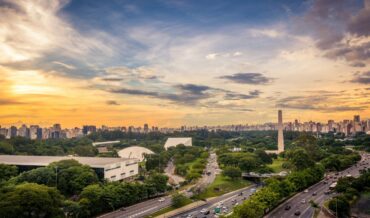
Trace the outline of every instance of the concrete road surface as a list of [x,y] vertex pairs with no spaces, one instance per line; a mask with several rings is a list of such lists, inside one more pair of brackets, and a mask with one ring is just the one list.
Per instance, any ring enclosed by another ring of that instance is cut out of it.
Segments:
[[[180,218],[184,217],[188,218],[192,217],[193,218],[197,217],[200,218],[207,217],[205,218],[210,218],[215,216],[214,210],[217,206],[221,208],[221,214],[225,215],[226,214],[230,213],[235,206],[241,204],[244,200],[248,199],[250,195],[257,191],[257,185],[253,185],[230,193],[227,193],[221,196],[212,199],[208,201],[207,202],[206,204],[181,213],[171,217],[176,218]],[[209,210],[209,215],[208,212],[204,212]]]
[[[360,174],[359,170],[363,169],[370,166],[370,154],[361,154],[362,158],[360,162],[353,166],[347,169],[340,172],[336,175],[334,173],[330,173],[327,178],[312,186],[308,189],[294,196],[282,204],[265,216],[265,218],[287,218],[292,217],[307,218],[311,218],[314,213],[314,209],[308,201],[312,200],[321,206],[323,202],[334,196],[334,194],[325,194],[325,192],[329,190],[329,186],[334,182],[338,181],[338,178],[350,175],[357,178]],[[295,213],[299,211],[299,214]],[[287,208],[290,206],[290,209]]]

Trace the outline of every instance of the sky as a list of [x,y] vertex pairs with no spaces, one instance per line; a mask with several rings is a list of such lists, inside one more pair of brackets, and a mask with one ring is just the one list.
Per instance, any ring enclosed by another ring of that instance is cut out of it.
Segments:
[[38,124],[45,126],[60,122],[65,128],[87,124],[116,126],[139,125],[146,123],[157,126],[176,127],[183,125],[214,125],[276,122],[278,108],[283,110],[284,120],[317,121],[352,119],[354,114],[360,114],[362,118],[370,118],[370,0],[263,0],[259,1],[249,0],[139,0],[135,1],[115,0],[100,1],[80,0],[0,0],[0,125]]

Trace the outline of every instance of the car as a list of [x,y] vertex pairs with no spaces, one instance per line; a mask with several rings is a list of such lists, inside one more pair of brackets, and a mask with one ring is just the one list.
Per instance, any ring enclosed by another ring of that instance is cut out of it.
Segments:
[[324,184],[328,184],[328,181],[324,181]]
[[203,214],[205,215],[209,215],[210,213],[210,211],[208,210]]
[[243,192],[241,192],[240,191],[239,196],[242,196],[243,194]]
[[246,200],[246,197],[243,197],[243,200]]
[[330,194],[330,190],[329,192],[328,190],[324,192],[325,195],[329,195]]
[[285,208],[285,210],[290,210],[291,208],[290,204],[289,206],[288,204]]
[[297,210],[294,214],[294,215],[298,216],[302,213],[301,212]]
[[165,198],[161,198],[157,201],[162,202],[166,201],[165,200]]
[[312,196],[316,196],[317,194],[317,192],[313,192],[312,195]]
[[307,189],[303,191],[305,192],[303,193],[308,193],[310,191]]
[[203,208],[200,212],[204,214],[206,211],[207,213],[207,209]]
[[301,204],[305,204],[306,202],[306,200],[304,198],[301,202]]

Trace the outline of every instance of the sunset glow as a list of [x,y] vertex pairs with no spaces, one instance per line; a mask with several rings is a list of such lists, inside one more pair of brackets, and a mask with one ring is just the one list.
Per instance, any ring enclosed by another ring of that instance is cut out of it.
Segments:
[[0,102],[0,125],[7,126],[23,123],[47,125],[59,123],[66,127],[80,126],[84,124],[119,126],[148,124],[172,127],[183,125],[206,125],[260,123],[276,120],[276,109],[284,109],[284,120],[319,121],[352,119],[354,114],[359,114],[364,118],[370,118],[370,0],[335,1],[331,4],[324,4],[322,0],[299,1],[288,0],[259,3],[254,1],[201,1],[197,4],[193,1],[136,1],[131,3],[104,1],[66,1],[56,0],[44,1],[2,0],[0,4]]

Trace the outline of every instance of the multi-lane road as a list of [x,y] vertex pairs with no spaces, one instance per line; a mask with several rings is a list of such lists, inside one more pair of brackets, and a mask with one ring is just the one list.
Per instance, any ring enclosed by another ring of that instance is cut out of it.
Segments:
[[347,169],[337,173],[331,173],[327,175],[325,179],[317,183],[306,190],[302,192],[297,194],[282,204],[265,216],[265,218],[285,218],[292,217],[307,218],[311,218],[314,213],[314,208],[311,206],[310,199],[321,206],[325,201],[332,197],[335,194],[328,194],[329,188],[331,184],[335,182],[341,177],[349,176],[358,177],[360,174],[360,170],[370,166],[370,154],[361,154],[362,158],[360,162],[353,166]]
[[215,217],[214,211],[216,207],[219,207],[221,211],[221,214],[226,214],[230,213],[235,206],[241,203],[245,200],[249,198],[250,195],[256,192],[256,185],[252,185],[250,186],[233,192],[227,193],[223,195],[209,200],[204,204],[200,206],[178,214],[170,217],[175,218],[208,218]]
[[[142,202],[125,208],[121,210],[117,210],[100,216],[100,218],[139,218],[147,216],[152,214],[164,208],[171,206],[172,202],[172,196],[164,196]],[[219,171],[217,161],[217,157],[215,153],[211,152],[210,156],[208,159],[208,163],[205,169],[205,172],[210,172],[210,174],[205,173],[199,181],[193,186],[196,187],[203,187],[208,185],[214,181],[216,175]],[[193,193],[190,191],[183,191],[182,193],[190,197]],[[191,188],[189,186],[188,190]]]

